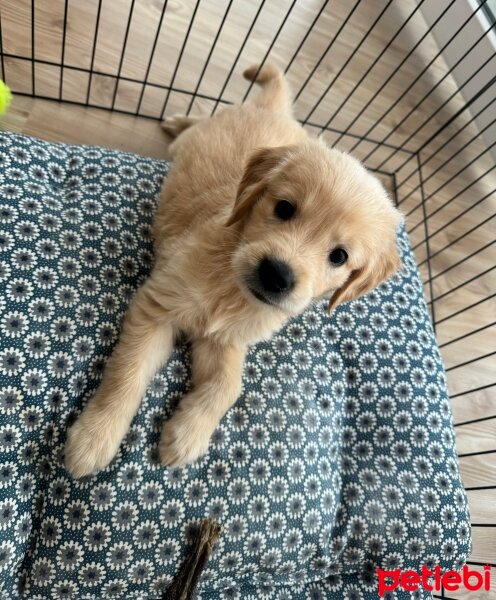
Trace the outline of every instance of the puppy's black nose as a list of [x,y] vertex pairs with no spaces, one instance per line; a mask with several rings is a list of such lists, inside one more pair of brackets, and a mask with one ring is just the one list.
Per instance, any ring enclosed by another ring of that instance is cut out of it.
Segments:
[[269,258],[265,258],[260,263],[258,269],[258,276],[263,289],[268,292],[280,294],[289,292],[293,289],[295,282],[294,273],[288,264],[278,260]]

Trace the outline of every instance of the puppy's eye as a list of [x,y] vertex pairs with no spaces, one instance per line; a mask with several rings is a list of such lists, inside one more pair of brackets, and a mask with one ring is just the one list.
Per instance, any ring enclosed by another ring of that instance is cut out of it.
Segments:
[[340,248],[336,248],[330,253],[329,258],[330,262],[335,266],[340,266],[344,264],[347,260],[348,259],[348,255],[346,251],[344,249]]
[[292,218],[294,214],[296,209],[294,205],[290,202],[286,200],[279,200],[275,206],[275,212],[276,216],[282,220],[286,221]]

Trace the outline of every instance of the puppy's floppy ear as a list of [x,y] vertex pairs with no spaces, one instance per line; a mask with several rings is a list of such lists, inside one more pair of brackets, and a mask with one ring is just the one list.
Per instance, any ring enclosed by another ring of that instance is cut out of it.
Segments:
[[238,188],[235,203],[227,224],[229,226],[241,220],[247,215],[263,193],[265,186],[265,181],[268,174],[285,158],[292,147],[290,146],[283,146],[279,147],[257,149],[249,159],[242,178]]
[[328,309],[329,315],[333,311],[335,307],[345,302],[351,301],[373,289],[383,281],[392,275],[401,266],[401,260],[394,242],[389,246],[389,251],[381,254],[375,260],[371,260],[365,267],[353,271],[348,279],[341,288],[335,291],[329,302]]

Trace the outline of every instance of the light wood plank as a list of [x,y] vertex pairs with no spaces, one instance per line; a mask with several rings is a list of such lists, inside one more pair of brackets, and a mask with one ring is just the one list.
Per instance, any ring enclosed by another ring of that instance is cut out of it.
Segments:
[[463,458],[460,458],[460,466],[463,483],[467,487],[476,487],[496,485],[496,471],[494,459],[493,455],[480,455]]
[[468,491],[467,493],[472,524],[496,524],[496,515],[494,509],[496,505],[496,488],[491,490],[476,490]]
[[483,562],[496,563],[496,548],[494,528],[479,528],[477,527],[472,529],[473,551],[469,559],[478,562]]
[[[483,451],[496,450],[496,422],[493,420],[489,420],[457,427],[457,446],[458,452],[462,454],[479,451]],[[494,467],[496,470],[496,463],[493,456]]]

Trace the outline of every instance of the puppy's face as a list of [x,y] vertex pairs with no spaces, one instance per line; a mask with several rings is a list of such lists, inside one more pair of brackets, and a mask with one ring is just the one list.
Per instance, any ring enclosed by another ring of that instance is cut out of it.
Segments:
[[401,263],[396,248],[396,229],[401,219],[378,180],[366,171],[358,161],[317,141],[310,141],[304,145],[265,149],[256,152],[247,165],[228,226],[238,225],[241,238],[231,260],[236,281],[247,298],[258,306],[292,315],[299,313],[315,299],[326,297],[330,299],[329,309],[365,293],[392,274]]

